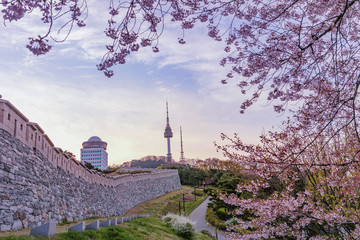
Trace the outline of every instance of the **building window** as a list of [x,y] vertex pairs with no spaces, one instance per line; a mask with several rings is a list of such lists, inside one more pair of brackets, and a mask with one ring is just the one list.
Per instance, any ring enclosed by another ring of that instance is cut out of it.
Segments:
[[20,125],[20,129],[22,132],[23,128],[23,124]]
[[31,134],[31,139],[33,139],[33,134]]
[[8,120],[12,119],[11,118],[10,112],[8,115]]

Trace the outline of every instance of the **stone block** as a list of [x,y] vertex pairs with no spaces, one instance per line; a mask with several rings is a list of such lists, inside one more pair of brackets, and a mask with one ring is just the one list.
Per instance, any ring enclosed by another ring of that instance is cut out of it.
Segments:
[[114,218],[113,220],[112,218],[110,224],[114,226],[118,225],[117,224],[117,218]]
[[92,229],[97,230],[99,227],[99,220],[97,220],[93,222],[85,226],[87,227],[84,229]]
[[56,222],[52,221],[49,222],[44,224],[43,224],[37,227],[31,229],[30,234],[30,235],[47,236],[45,237],[53,236],[55,234],[56,230]]
[[105,227],[110,225],[110,220],[106,220],[100,223],[100,227]]
[[83,222],[85,221],[81,222],[75,225],[70,227],[68,230],[68,232],[72,231],[79,232],[83,232],[85,229],[85,222]]
[[119,224],[123,223],[123,217],[121,217],[117,219],[117,223]]
[[7,210],[11,207],[8,206],[0,205],[0,210]]
[[18,230],[22,228],[23,228],[23,224],[22,224],[21,220],[15,220],[12,227],[13,230]]
[[7,225],[3,224],[1,225],[0,226],[0,231],[9,231],[11,229],[11,225]]
[[22,219],[22,223],[24,228],[28,228],[29,224],[29,220],[28,219],[24,219],[23,221]]
[[123,220],[123,222],[125,222],[129,221],[128,217],[124,217]]

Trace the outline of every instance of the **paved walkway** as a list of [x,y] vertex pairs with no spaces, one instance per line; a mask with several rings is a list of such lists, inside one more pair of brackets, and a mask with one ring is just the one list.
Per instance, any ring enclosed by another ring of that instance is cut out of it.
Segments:
[[[216,232],[215,228],[210,225],[208,225],[205,219],[205,216],[208,204],[210,201],[208,196],[207,199],[190,214],[190,219],[196,222],[195,227],[196,231],[206,230],[210,232],[215,236],[215,232]],[[226,238],[225,234],[222,234],[219,230],[218,233],[218,240],[226,240],[231,238]]]

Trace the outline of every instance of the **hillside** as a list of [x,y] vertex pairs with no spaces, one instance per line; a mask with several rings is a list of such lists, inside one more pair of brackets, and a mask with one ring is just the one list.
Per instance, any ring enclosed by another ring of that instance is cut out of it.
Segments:
[[[118,226],[111,226],[102,228],[96,231],[94,230],[86,230],[82,233],[71,232],[69,233],[61,233],[49,238],[29,236],[18,236],[20,237],[11,236],[0,238],[2,240],[42,240],[46,239],[55,240],[102,240],[106,239],[119,240],[142,240],[146,239],[169,240],[182,240],[183,238],[179,237],[170,229],[164,224],[160,218],[154,217],[147,218],[141,218],[135,219],[129,222],[124,223]],[[194,239],[201,240],[208,240],[212,239],[201,233],[197,233]]]

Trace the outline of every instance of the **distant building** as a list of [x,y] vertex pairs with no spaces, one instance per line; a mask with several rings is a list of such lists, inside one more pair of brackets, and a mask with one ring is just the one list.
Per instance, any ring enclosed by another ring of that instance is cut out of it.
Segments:
[[102,141],[99,137],[95,136],[91,137],[90,137],[88,141],[82,143],[81,156],[81,163],[85,164],[85,162],[87,162],[91,164],[96,168],[98,168],[102,170],[106,170],[108,167],[108,155],[106,151],[107,147],[107,143]]

